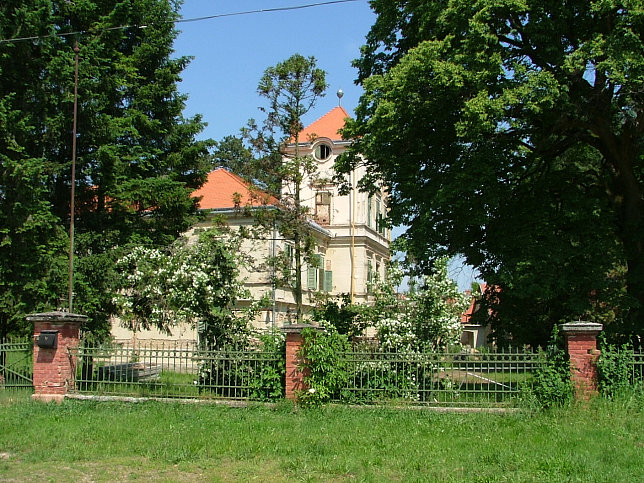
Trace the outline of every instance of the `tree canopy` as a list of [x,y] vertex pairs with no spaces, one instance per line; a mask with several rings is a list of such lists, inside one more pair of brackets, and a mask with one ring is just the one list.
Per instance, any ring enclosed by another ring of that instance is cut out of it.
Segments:
[[281,192],[281,177],[275,167],[281,165],[282,159],[279,149],[272,149],[267,152],[264,144],[263,137],[254,137],[258,131],[258,127],[252,119],[247,127],[242,128],[239,136],[230,135],[217,142],[213,151],[212,159],[214,167],[222,167],[236,174],[264,191],[278,197]]
[[370,167],[361,187],[368,189],[381,182],[391,190],[390,215],[393,223],[409,226],[403,244],[413,262],[426,271],[442,255],[463,254],[469,264],[477,267],[492,289],[488,297],[494,326],[496,338],[522,343],[545,343],[553,324],[581,317],[606,322],[615,335],[630,336],[644,334],[641,316],[644,305],[644,206],[642,170],[644,115],[644,9],[640,1],[462,0],[427,2],[419,0],[374,0],[371,4],[378,16],[356,63],[364,90],[354,121],[349,122],[344,136],[356,139],[351,154],[341,160],[336,170],[346,172],[362,161]]
[[317,172],[317,164],[311,155],[302,155],[300,144],[310,141],[299,138],[303,128],[302,117],[314,107],[318,99],[324,95],[327,87],[325,71],[317,67],[316,58],[295,54],[285,60],[267,68],[258,84],[257,92],[268,104],[259,108],[266,117],[260,125],[251,119],[242,131],[242,135],[254,157],[249,159],[246,152],[239,148],[245,144],[236,138],[228,138],[220,145],[226,149],[217,151],[225,155],[227,151],[235,155],[227,157],[231,166],[240,166],[239,160],[248,162],[244,169],[238,170],[241,174],[259,183],[278,200],[278,210],[256,212],[258,224],[265,229],[277,228],[282,238],[287,241],[292,249],[292,259],[284,252],[270,262],[281,265],[274,282],[291,289],[295,299],[297,321],[301,323],[303,316],[303,294],[302,269],[305,262],[311,265],[316,263],[313,255],[315,244],[308,215],[309,209],[300,199],[304,180],[314,179]]
[[113,264],[121,247],[130,244],[167,245],[191,224],[196,208],[189,191],[202,183],[209,169],[207,148],[211,143],[194,139],[204,126],[199,117],[183,118],[185,98],[176,88],[188,57],[173,58],[172,44],[176,35],[173,22],[178,16],[178,2],[163,0],[93,1],[8,0],[0,6],[0,226],[0,286],[5,295],[0,303],[1,331],[12,331],[25,312],[54,307],[65,294],[63,261],[69,242],[66,232],[69,222],[74,66],[74,44],[79,44],[78,121],[76,176],[75,311],[90,315],[89,330],[105,331],[111,309],[111,287]]

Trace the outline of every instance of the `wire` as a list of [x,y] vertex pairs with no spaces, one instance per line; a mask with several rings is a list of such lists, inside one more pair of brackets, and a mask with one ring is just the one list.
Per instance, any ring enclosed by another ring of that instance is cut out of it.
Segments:
[[284,11],[289,11],[328,5],[347,3],[361,1],[365,0],[329,0],[320,2],[294,6],[278,7],[227,13],[184,19],[170,20],[166,20],[152,23],[145,25],[125,25],[110,27],[89,31],[85,30],[63,33],[58,33],[40,36],[33,36],[4,39],[0,39],[0,44],[17,42],[38,40],[55,37],[64,37],[89,33],[93,34],[98,33],[131,28],[138,28],[143,29],[150,26],[168,23],[186,23],[202,21],[220,18],[265,13],[270,13]]

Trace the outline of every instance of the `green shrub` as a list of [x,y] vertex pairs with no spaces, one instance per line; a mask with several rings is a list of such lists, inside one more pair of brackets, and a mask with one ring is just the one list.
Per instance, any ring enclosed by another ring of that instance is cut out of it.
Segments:
[[555,325],[546,351],[539,351],[543,358],[542,363],[535,372],[533,382],[524,392],[524,400],[528,400],[543,408],[560,407],[569,404],[573,399],[574,391],[570,375],[570,362],[567,354],[563,347],[563,341],[559,334],[558,327]]
[[359,304],[352,304],[350,294],[345,293],[338,297],[328,297],[319,301],[313,311],[312,316],[313,320],[341,334],[347,335],[350,339],[354,337],[363,335],[364,331],[368,324],[364,317],[365,307]]
[[630,346],[626,345],[618,346],[606,343],[605,337],[602,337],[600,342],[601,354],[597,360],[598,386],[600,393],[607,398],[612,399],[634,387],[636,382],[634,375],[634,351]]
[[279,332],[264,334],[260,336],[262,355],[265,358],[259,366],[258,371],[251,380],[250,385],[250,399],[261,401],[277,401],[284,397],[285,391],[285,375],[286,371],[285,350],[285,338],[283,334]]
[[336,332],[322,333],[309,328],[302,331],[303,343],[299,353],[303,361],[301,367],[305,372],[304,382],[308,389],[300,392],[297,396],[299,404],[305,407],[310,406],[318,406],[338,397],[342,389],[346,384],[349,378],[346,362],[343,357],[350,347],[347,336]]

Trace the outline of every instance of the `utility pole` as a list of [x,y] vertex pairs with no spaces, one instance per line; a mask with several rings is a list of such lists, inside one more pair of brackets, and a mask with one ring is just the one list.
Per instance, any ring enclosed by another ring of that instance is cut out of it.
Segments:
[[69,313],[73,313],[73,262],[74,240],[75,197],[75,173],[76,151],[77,125],[77,101],[78,81],[79,47],[77,41],[74,46],[75,58],[74,96],[73,111],[72,146],[71,171],[71,185],[70,218],[70,241],[68,278],[69,276],[68,303]]

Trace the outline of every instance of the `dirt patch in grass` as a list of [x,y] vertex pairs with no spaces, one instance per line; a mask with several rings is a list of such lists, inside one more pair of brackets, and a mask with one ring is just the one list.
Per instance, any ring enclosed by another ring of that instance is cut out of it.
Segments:
[[38,482],[47,481],[104,482],[123,481],[176,482],[180,483],[208,481],[229,482],[245,481],[276,482],[293,481],[279,467],[275,462],[251,460],[243,461],[224,460],[174,464],[151,461],[145,458],[120,459],[116,460],[110,459],[94,462],[79,462],[75,464],[63,464],[57,466],[51,462],[35,463],[26,463],[8,456],[0,462],[0,482]]

